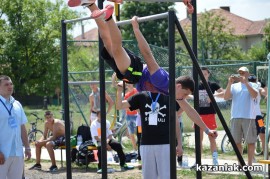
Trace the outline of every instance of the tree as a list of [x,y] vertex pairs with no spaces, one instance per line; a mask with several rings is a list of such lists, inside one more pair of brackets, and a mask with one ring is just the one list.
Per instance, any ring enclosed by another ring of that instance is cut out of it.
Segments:
[[[5,74],[11,76],[15,85],[17,95],[35,94],[42,95],[50,95],[54,93],[55,88],[60,86],[61,75],[60,52],[61,22],[62,19],[70,19],[77,18],[78,14],[68,9],[67,5],[61,0],[56,0],[55,4],[47,0],[16,0],[12,1],[8,0],[1,0],[0,5],[0,56],[0,68],[1,74]],[[67,28],[71,29],[73,25],[68,25]]]
[[[131,19],[133,16],[137,16],[141,17],[146,16],[168,12],[169,8],[173,6],[175,4],[173,3],[167,3],[163,2],[159,3],[154,3],[132,2],[125,2],[121,10],[121,20]],[[168,45],[168,33],[168,23],[167,19],[163,19],[161,20],[149,21],[142,23],[140,23],[140,29],[148,42],[148,43],[162,47],[163,45],[163,47]],[[134,39],[134,34],[132,28],[132,26],[128,25],[129,26],[125,26],[121,27],[123,36],[124,38],[122,39]]]
[[247,57],[249,60],[256,61],[264,61],[266,60],[267,50],[267,49],[263,43],[259,43],[259,44],[254,45],[249,49],[247,53]]
[[270,19],[268,19],[267,22],[267,24],[265,28],[264,29],[264,39],[266,46],[266,47],[269,53],[270,51]]
[[[240,49],[238,44],[236,43],[239,37],[235,36],[233,33],[234,29],[230,28],[230,22],[225,19],[225,18],[210,11],[202,13],[198,16],[198,43],[198,53],[199,58],[208,59],[226,59],[230,60],[242,57],[242,53]],[[191,40],[191,29],[188,25],[185,30]]]

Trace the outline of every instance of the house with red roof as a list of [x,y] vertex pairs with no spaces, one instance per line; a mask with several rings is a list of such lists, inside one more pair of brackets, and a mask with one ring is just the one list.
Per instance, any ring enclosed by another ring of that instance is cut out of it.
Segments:
[[[264,34],[264,31],[263,31],[266,26],[267,22],[266,20],[254,21],[244,18],[230,12],[230,7],[226,6],[224,7],[220,7],[220,9],[213,9],[209,11],[209,12],[219,16],[225,19],[229,24],[228,28],[230,28],[234,29],[233,34],[241,37],[239,41],[239,44],[241,48],[245,51],[252,47],[251,46],[256,44],[262,42]],[[185,19],[181,20],[180,23],[182,27],[189,26],[191,25],[191,21],[189,17]],[[198,15],[198,20],[200,17],[200,12]]]
[[[262,42],[263,38],[264,32],[263,30],[267,23],[267,21],[266,20],[254,21],[244,18],[230,12],[230,7],[226,6],[227,7],[221,7],[218,9],[213,9],[209,11],[213,13],[220,16],[225,18],[230,24],[229,28],[235,29],[234,30],[233,34],[241,36],[241,39],[239,40],[239,44],[241,48],[245,51],[252,47],[251,46],[256,44]],[[83,43],[83,40],[98,40],[98,30],[99,29],[95,28],[86,32],[81,35],[77,36],[74,40],[78,41],[82,41],[79,43]],[[189,17],[185,19],[181,20],[180,23],[182,27],[189,26],[191,25],[191,21]],[[200,13],[198,14],[198,18],[199,20]]]

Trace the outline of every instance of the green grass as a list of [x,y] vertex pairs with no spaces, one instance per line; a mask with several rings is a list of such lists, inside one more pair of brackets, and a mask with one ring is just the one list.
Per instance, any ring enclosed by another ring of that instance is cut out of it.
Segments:
[[[44,119],[44,112],[47,110],[40,109],[33,109],[28,107],[24,107],[25,112],[28,118],[28,123],[26,124],[26,128],[29,129],[31,128],[30,122],[35,122],[35,117],[29,114],[36,111],[39,117]],[[216,178],[220,179],[227,178],[231,179],[246,178],[244,173],[240,175],[222,174],[218,174],[202,172],[203,178],[207,177],[209,179]],[[78,126],[85,123],[83,118],[81,114],[79,113],[77,108],[71,105],[70,110],[74,111],[73,116],[74,128],[73,135],[76,135],[76,130]],[[178,178],[196,178],[196,172],[192,170],[178,170],[177,173]],[[187,117],[184,112],[183,118],[184,128],[184,132],[194,132],[193,126],[193,122],[189,119]],[[51,110],[54,114],[55,118],[59,119],[63,118],[60,112],[62,106],[48,106],[48,110]],[[236,156],[234,152],[223,154],[219,148],[218,154],[219,152],[219,159],[224,159],[237,160]],[[195,157],[195,153],[194,148],[186,147],[189,145],[184,145],[184,149],[185,153],[190,157]],[[228,109],[222,109],[221,111],[228,125],[229,125],[230,115],[230,108]],[[211,157],[210,154],[211,153],[209,147],[204,147],[202,155],[203,158]],[[87,120],[89,119],[89,105],[85,105],[83,109],[81,109],[84,113]],[[37,128],[43,131],[44,121],[39,121]],[[76,164],[72,164],[72,168],[75,168],[83,170],[85,166],[77,166]],[[218,130],[223,130],[223,127],[217,117]],[[108,120],[112,121],[113,119],[112,115],[114,114],[114,111],[112,110],[110,115],[108,115]],[[89,168],[94,170],[95,172],[96,168],[96,164],[91,164],[90,162]],[[187,142],[194,139],[187,137],[185,142]],[[255,158],[258,160],[263,159],[263,155]],[[130,151],[132,147],[130,144],[130,149],[125,149],[125,152]],[[34,163],[34,160],[29,160],[28,163]],[[247,157],[247,153],[242,156],[246,159]],[[263,178],[259,177],[253,176],[253,178]],[[43,161],[46,162],[51,162],[49,161]]]

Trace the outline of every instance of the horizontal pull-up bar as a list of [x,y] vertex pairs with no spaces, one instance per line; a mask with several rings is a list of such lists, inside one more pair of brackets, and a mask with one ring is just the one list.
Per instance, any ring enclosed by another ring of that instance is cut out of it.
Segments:
[[[140,17],[138,18],[138,22],[143,22],[153,20],[162,19],[167,17],[168,16],[168,12],[164,13],[158,14],[148,16]],[[64,23],[69,23],[81,21],[85,20],[92,19],[92,17],[83,17],[85,18],[80,18],[68,20],[65,20]],[[115,23],[119,26],[124,25],[131,24],[131,19],[127,20],[117,22]]]
[[183,2],[183,0],[123,0],[126,1],[132,1],[145,2],[153,3],[154,2]]
[[[137,18],[138,22],[144,22],[152,20],[163,19],[167,17],[168,17],[168,12],[164,13],[158,14],[148,16],[140,17]],[[132,21],[130,18],[129,20],[126,20],[117,22],[115,23],[119,26],[124,25],[131,24],[131,20]]]
[[[69,81],[68,84],[71,85],[76,85],[91,84],[97,84],[101,83],[98,81]],[[109,84],[113,82],[110,81],[105,81],[105,83]]]

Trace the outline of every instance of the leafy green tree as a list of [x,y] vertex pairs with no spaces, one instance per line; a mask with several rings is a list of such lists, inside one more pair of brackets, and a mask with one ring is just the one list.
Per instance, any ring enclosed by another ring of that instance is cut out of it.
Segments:
[[247,54],[247,58],[252,61],[264,61],[266,60],[267,50],[267,49],[263,43],[259,43],[255,45],[254,45],[248,50]]
[[[210,11],[202,13],[198,16],[198,52],[199,58],[208,59],[223,59],[230,60],[237,58],[241,57],[242,59],[241,51],[238,44],[235,42],[240,38],[233,34],[234,29],[230,27],[230,22],[225,19],[225,18]],[[191,38],[191,28],[192,27],[188,26],[184,28],[190,40]]]
[[[17,95],[35,94],[42,95],[50,95],[54,93],[55,88],[60,86],[61,75],[60,50],[61,25],[60,21],[63,19],[70,19],[77,18],[79,14],[74,12],[69,9],[64,1],[58,0],[54,3],[48,0],[0,0],[0,68],[1,74],[5,74],[11,76],[15,85]],[[73,25],[68,25],[67,28],[71,29]]]
[[[121,10],[121,20],[131,19],[134,15],[135,16],[141,17],[146,16],[168,12],[169,8],[173,7],[174,3],[167,3],[163,2],[159,3],[154,3],[134,2],[125,2]],[[140,23],[140,28],[148,43],[159,46],[160,47],[169,45],[168,44],[168,23],[167,19],[162,19],[164,20],[147,21],[147,22]],[[121,27],[123,36],[125,40],[135,39],[131,24],[127,26],[123,26]]]
[[270,51],[270,19],[268,19],[267,22],[267,24],[265,28],[264,29],[264,39],[266,46],[266,47],[269,53]]

